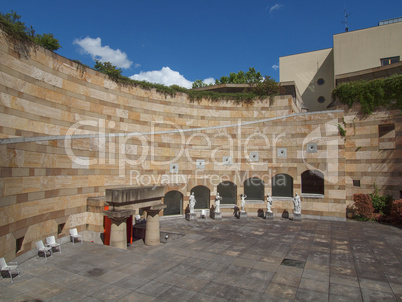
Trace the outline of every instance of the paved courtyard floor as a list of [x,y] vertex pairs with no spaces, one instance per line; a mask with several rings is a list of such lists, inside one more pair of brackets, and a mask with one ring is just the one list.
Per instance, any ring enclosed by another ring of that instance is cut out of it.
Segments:
[[279,218],[271,221],[250,217],[246,219],[227,218],[220,221],[209,219],[190,222],[183,219],[161,220],[161,230],[171,233],[167,243],[154,247],[145,246],[141,241],[136,241],[127,251],[86,242],[72,246],[71,242],[62,246],[62,254],[56,253],[48,259],[34,257],[20,264],[21,274],[13,283],[7,278],[0,279],[0,301],[296,301],[402,301],[402,229],[370,222],[335,222],[312,220],[295,221]]

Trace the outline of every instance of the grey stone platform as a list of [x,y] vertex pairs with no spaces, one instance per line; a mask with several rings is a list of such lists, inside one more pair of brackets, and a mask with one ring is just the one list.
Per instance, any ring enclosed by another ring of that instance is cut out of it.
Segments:
[[44,301],[336,301],[402,301],[402,229],[370,222],[335,222],[304,219],[298,222],[287,219],[275,219],[268,222],[261,218],[250,217],[246,220],[231,218],[219,220],[199,220],[190,222],[182,218],[161,221],[161,230],[166,233],[178,233],[186,235],[158,246],[145,246],[141,240],[136,242],[126,250],[119,249],[86,242],[72,246],[71,242],[63,245],[62,254],[56,253],[46,261],[42,258],[31,258],[20,264],[21,275],[12,284],[9,278],[0,278],[0,301],[28,301],[36,299]]

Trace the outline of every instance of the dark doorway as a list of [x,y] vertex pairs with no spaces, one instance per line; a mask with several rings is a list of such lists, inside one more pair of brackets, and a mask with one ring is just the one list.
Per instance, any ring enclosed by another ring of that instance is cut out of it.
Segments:
[[247,179],[244,183],[244,193],[247,197],[246,200],[265,200],[264,195],[264,183],[260,178],[256,177],[254,177]]
[[174,190],[166,193],[164,197],[164,203],[168,206],[163,210],[164,216],[171,215],[178,215],[182,214],[183,202],[183,194],[178,191]]
[[217,187],[217,191],[222,198],[221,204],[237,204],[237,185],[232,182],[228,181],[225,181],[220,183]]
[[210,205],[210,190],[209,188],[205,186],[200,185],[195,187],[191,190],[190,195],[193,191],[196,200],[195,209],[209,209]]
[[278,174],[272,177],[272,196],[281,197],[293,197],[293,179],[290,175],[282,173],[283,174]]

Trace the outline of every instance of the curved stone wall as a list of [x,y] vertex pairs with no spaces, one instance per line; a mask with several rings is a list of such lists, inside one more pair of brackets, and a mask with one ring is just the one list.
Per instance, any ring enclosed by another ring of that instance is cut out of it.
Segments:
[[[87,240],[99,241],[99,236],[103,231],[102,207],[96,209],[86,201],[90,197],[104,196],[105,188],[122,186],[165,185],[166,191],[177,190],[183,194],[183,212],[187,205],[191,189],[199,184],[210,188],[212,201],[219,183],[228,180],[236,183],[238,194],[242,193],[244,180],[254,176],[263,179],[265,186],[265,195],[271,192],[271,178],[278,173],[285,173],[293,177],[294,192],[300,192],[301,184],[300,176],[305,170],[320,169],[326,173],[325,194],[321,196],[304,196],[302,208],[304,215],[344,220],[345,198],[344,175],[344,145],[335,127],[342,120],[343,112],[337,111],[309,114],[299,113],[295,98],[289,95],[276,97],[274,101],[264,100],[248,106],[237,105],[232,102],[211,102],[207,100],[191,103],[185,94],[178,94],[173,98],[154,91],[119,85],[94,70],[84,68],[70,60],[40,48],[32,49],[28,58],[19,54],[2,34],[0,40],[0,138],[37,137],[36,141],[4,143],[0,145],[0,256],[9,259],[34,248],[35,242],[51,235],[67,239],[68,229],[77,227]],[[293,210],[291,198],[274,198],[274,213],[280,216],[284,210]],[[247,202],[246,209],[255,214],[266,206],[260,200]],[[318,143],[318,153],[307,153],[305,149],[310,140]],[[197,160],[205,160],[205,168],[197,169]],[[286,148],[286,157],[278,155],[278,148]],[[258,154],[258,161],[250,159],[250,154]],[[325,141],[324,136],[332,137],[332,145]],[[88,135],[79,139],[75,135]],[[231,163],[224,162],[229,156]]]

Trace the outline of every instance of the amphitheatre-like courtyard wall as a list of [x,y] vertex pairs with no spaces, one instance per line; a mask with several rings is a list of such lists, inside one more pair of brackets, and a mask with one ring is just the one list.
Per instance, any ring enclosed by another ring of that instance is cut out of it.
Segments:
[[[44,240],[46,236],[55,235],[59,238],[66,238],[69,229],[75,227],[84,234],[84,239],[97,241],[103,232],[102,204],[97,206],[87,200],[91,197],[104,196],[105,188],[153,185],[166,185],[165,193],[175,190],[184,195],[180,213],[185,212],[191,190],[197,186],[205,186],[211,194],[209,207],[213,207],[218,184],[231,181],[237,187],[236,206],[240,204],[239,194],[244,193],[244,182],[253,177],[263,181],[264,195],[272,193],[272,181],[274,176],[285,175],[292,180],[292,193],[301,193],[303,173],[318,170],[324,177],[323,194],[302,194],[302,217],[343,220],[348,201],[345,180],[345,140],[339,135],[338,124],[342,124],[344,112],[340,110],[317,113],[302,113],[297,98],[291,95],[277,96],[272,102],[268,99],[246,106],[232,102],[213,102],[206,100],[191,103],[185,93],[179,93],[173,97],[137,87],[121,86],[100,73],[43,49],[31,50],[29,57],[23,57],[1,34],[0,41],[0,138],[36,137],[37,141],[20,141],[0,144],[0,256],[9,259],[33,249],[37,240]],[[274,196],[273,211],[278,218],[286,211],[292,213],[293,205],[291,196]],[[249,200],[245,206],[249,215],[256,215],[266,207],[262,200]],[[224,215],[232,215],[233,206],[223,207]],[[69,139],[67,135],[88,135],[82,138]],[[197,160],[205,160],[205,166],[197,167]],[[307,149],[314,145],[316,150],[312,152]],[[97,137],[98,132],[107,134]]]

